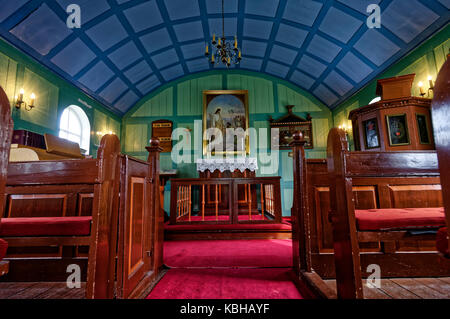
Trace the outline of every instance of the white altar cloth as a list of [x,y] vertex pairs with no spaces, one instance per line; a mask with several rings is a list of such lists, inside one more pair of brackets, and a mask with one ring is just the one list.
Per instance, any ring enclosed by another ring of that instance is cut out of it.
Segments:
[[239,158],[216,158],[198,159],[196,162],[198,171],[203,172],[207,170],[211,172],[218,170],[221,172],[228,171],[232,172],[236,170],[243,172],[247,169],[251,171],[254,171],[258,169],[257,158],[252,158],[243,157]]

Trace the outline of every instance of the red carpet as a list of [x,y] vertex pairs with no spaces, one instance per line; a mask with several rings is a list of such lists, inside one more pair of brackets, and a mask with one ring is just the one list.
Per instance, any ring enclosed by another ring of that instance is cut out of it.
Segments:
[[279,269],[170,269],[153,290],[146,299],[303,299],[292,280],[294,275],[292,269]]
[[172,268],[194,268],[201,267],[205,268],[222,267],[242,267],[275,268],[280,267],[288,268],[293,266],[292,261],[292,240],[199,240],[197,241],[168,241],[164,243],[164,261],[166,265]]

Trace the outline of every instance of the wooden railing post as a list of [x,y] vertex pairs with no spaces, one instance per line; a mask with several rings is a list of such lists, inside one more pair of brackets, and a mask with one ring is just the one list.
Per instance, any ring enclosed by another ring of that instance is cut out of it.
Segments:
[[330,218],[332,223],[335,266],[338,298],[347,299],[362,299],[363,295],[359,248],[354,211],[354,207],[352,185],[351,179],[346,178],[345,155],[348,149],[348,144],[345,131],[333,128],[328,135],[327,150],[328,169],[330,184],[330,203],[331,207]]
[[293,151],[293,164],[294,168],[293,172],[294,178],[294,198],[292,210],[293,236],[293,247],[294,269],[299,273],[302,271],[311,272],[311,251],[310,238],[309,217],[307,189],[307,184],[306,161],[304,147],[306,143],[301,132],[296,132],[293,136],[294,140],[291,144]]
[[150,138],[150,146],[146,148],[149,153],[147,161],[150,165],[152,182],[151,194],[153,207],[152,208],[154,219],[154,267],[155,271],[159,271],[163,265],[163,257],[164,223],[164,213],[160,208],[159,193],[160,181],[159,177],[160,167],[160,153],[163,150],[160,146],[160,141],[156,138]]
[[0,220],[2,216],[5,208],[5,190],[7,175],[8,164],[9,160],[11,143],[13,130],[13,121],[11,117],[10,106],[9,100],[4,91],[0,86],[0,213]]

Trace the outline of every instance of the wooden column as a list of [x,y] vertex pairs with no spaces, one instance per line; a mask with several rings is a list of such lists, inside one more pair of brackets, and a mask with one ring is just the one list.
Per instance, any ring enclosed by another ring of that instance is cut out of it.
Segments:
[[450,255],[450,55],[448,55],[447,60],[439,72],[434,90],[434,98],[432,102],[432,114],[434,134],[435,141],[439,164],[440,176],[444,204],[446,216],[447,228],[449,240],[448,245],[449,253]]
[[293,243],[293,247],[294,269],[299,273],[302,271],[311,272],[311,252],[310,241],[309,218],[307,184],[306,162],[305,155],[304,146],[306,143],[301,132],[297,132],[293,134],[294,141],[290,144],[293,148],[293,162],[294,168],[293,172],[294,178],[294,198],[292,210],[293,235],[292,233]]
[[160,185],[160,180],[159,176],[160,168],[160,153],[163,150],[160,146],[160,141],[156,138],[150,138],[150,146],[146,148],[149,153],[147,161],[150,165],[152,179],[151,200],[153,206],[152,210],[155,212],[154,231],[155,240],[154,243],[154,268],[157,272],[162,268],[163,264],[163,251],[164,229],[164,214],[160,207],[159,196],[157,196]]

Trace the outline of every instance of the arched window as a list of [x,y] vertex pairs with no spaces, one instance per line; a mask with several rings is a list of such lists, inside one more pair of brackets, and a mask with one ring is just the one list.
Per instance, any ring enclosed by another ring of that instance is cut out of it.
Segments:
[[75,105],[71,105],[63,111],[60,122],[60,126],[59,137],[78,143],[80,147],[85,154],[89,154],[90,138],[90,123],[88,118],[84,111],[79,107]]
[[381,97],[377,97],[373,99],[369,104],[369,105],[372,104],[376,103],[377,102],[381,101]]

